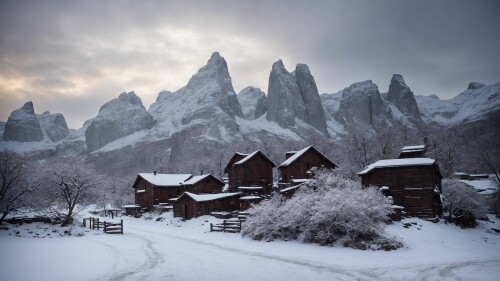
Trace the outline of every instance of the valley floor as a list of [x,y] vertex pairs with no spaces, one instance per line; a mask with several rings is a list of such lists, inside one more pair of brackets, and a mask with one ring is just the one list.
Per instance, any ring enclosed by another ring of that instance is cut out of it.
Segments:
[[[77,227],[72,230],[72,237],[39,238],[25,237],[48,232],[45,225],[27,224],[17,227],[9,226],[9,230],[0,230],[0,279],[9,281],[22,280],[242,280],[484,280],[496,280],[500,274],[500,235],[492,233],[491,228],[500,228],[500,221],[491,217],[492,222],[483,222],[475,229],[463,229],[441,222],[436,224],[417,219],[407,219],[389,226],[387,231],[398,238],[405,244],[405,248],[394,251],[364,251],[336,246],[330,247],[282,241],[266,242],[253,241],[234,234],[209,232],[209,222],[218,222],[215,218],[206,216],[184,222],[172,218],[171,212],[160,216],[164,221],[157,221],[158,216],[137,219],[123,216],[125,235],[110,235]],[[404,228],[403,223],[415,222],[410,228]],[[22,238],[9,235],[17,232]],[[76,233],[86,234],[81,237],[74,237]]]

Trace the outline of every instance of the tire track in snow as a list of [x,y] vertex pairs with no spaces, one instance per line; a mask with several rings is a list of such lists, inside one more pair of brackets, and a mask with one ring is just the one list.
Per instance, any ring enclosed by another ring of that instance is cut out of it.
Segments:
[[161,234],[145,231],[141,229],[132,228],[134,231],[141,232],[147,235],[151,235],[159,237],[163,239],[170,238],[180,240],[187,242],[210,247],[233,253],[238,253],[244,255],[272,260],[289,264],[301,266],[320,271],[324,271],[336,274],[336,280],[360,280],[358,281],[370,280],[403,280],[401,278],[404,274],[394,278],[388,277],[387,274],[393,274],[399,271],[402,273],[410,271],[415,271],[419,273],[412,276],[420,276],[418,280],[426,281],[433,278],[437,280],[442,279],[447,280],[462,280],[459,275],[455,274],[454,271],[459,270],[469,267],[474,267],[489,268],[489,266],[500,266],[500,260],[475,260],[462,262],[427,265],[417,265],[413,266],[393,267],[379,268],[381,267],[363,269],[349,268],[334,265],[320,264],[303,260],[289,258],[258,252],[249,251],[191,238],[188,238],[167,233],[161,233]]

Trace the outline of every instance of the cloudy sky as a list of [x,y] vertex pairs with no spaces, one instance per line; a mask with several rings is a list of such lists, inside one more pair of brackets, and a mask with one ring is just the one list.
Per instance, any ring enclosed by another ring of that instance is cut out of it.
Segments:
[[38,113],[47,111],[64,113],[70,127],[79,128],[85,120],[96,115],[100,106],[124,91],[134,91],[141,97],[147,109],[161,90],[175,91],[185,85],[191,76],[206,63],[212,52],[219,51],[226,59],[236,92],[250,85],[259,87],[267,92],[268,77],[272,63],[281,58],[290,70],[298,63],[308,64],[321,92],[337,92],[355,81],[372,79],[383,93],[387,90],[392,73],[401,73],[414,93],[426,95],[435,94],[444,99],[451,98],[465,89],[470,81],[490,83],[500,82],[500,1],[177,1],[0,1],[0,120],[5,121],[12,110],[20,107],[25,101],[32,100]]

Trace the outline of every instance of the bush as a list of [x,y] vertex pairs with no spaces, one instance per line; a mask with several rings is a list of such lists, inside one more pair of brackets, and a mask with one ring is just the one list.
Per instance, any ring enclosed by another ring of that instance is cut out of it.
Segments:
[[[318,243],[322,245],[330,245],[339,243],[345,246],[364,249],[397,248],[402,244],[384,238],[383,234],[391,209],[392,200],[386,197],[375,187],[362,188],[358,182],[336,176],[333,172],[321,171],[316,174],[315,179],[308,184],[301,187],[291,199],[286,200],[279,194],[274,195],[271,199],[254,206],[249,210],[250,216],[243,226],[242,235],[258,240],[298,240],[310,243]],[[381,247],[382,243],[387,247]]]
[[477,226],[476,219],[487,219],[485,198],[477,192],[476,192],[474,188],[466,184],[456,180],[443,180],[443,195],[444,199],[443,206],[448,215],[446,216],[446,220],[456,224],[465,228],[471,228]]

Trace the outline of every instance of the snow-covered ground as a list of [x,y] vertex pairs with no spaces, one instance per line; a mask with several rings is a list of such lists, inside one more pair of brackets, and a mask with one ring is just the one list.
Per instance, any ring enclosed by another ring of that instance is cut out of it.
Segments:
[[[492,222],[481,222],[476,229],[464,229],[441,222],[436,224],[418,219],[407,219],[389,226],[387,231],[405,243],[406,247],[395,251],[365,251],[339,247],[327,247],[290,241],[259,242],[253,241],[236,234],[209,232],[209,222],[218,222],[215,218],[206,216],[184,222],[173,218],[171,213],[161,215],[164,221],[157,221],[158,215],[153,215],[151,219],[123,217],[125,235],[110,235],[100,232],[73,227],[71,236],[60,237],[61,229],[50,238],[35,239],[36,233],[47,233],[46,225],[29,224],[17,227],[9,226],[9,230],[0,230],[0,280],[224,280],[497,280],[500,275],[500,235],[493,233],[490,228],[500,229],[500,220],[490,217]],[[408,228],[403,228],[403,223],[414,223]],[[11,236],[18,232],[21,237]],[[80,238],[75,236],[79,234],[86,234]]]

